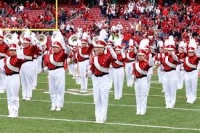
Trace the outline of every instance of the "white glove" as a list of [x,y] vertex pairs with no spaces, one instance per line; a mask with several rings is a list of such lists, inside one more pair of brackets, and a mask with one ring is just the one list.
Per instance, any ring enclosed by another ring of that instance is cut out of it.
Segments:
[[24,56],[23,49],[17,48],[17,58],[20,59],[24,59]]
[[48,71],[48,67],[47,66],[43,68],[43,71],[46,72]]
[[106,46],[109,50],[113,47],[111,45],[108,45]]
[[65,51],[66,54],[69,54],[70,52],[70,47],[68,46],[66,46]]
[[121,51],[122,57],[123,58],[127,57],[126,56],[124,52],[123,53],[123,49],[119,50]]

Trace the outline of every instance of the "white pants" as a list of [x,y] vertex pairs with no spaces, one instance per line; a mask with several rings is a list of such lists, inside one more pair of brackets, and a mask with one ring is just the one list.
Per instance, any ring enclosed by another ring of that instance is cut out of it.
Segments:
[[105,76],[99,77],[93,76],[93,86],[95,106],[95,113],[96,121],[106,121],[107,117],[108,104],[109,96],[109,76],[107,75],[103,75]]
[[35,66],[34,62],[32,61],[28,61],[24,63],[23,63],[20,70],[20,75],[22,87],[22,95],[23,99],[30,98],[32,97],[32,91],[34,79],[35,69],[33,66]]
[[158,77],[158,82],[161,83],[162,83],[163,72],[161,71],[161,67],[160,65],[157,69]]
[[147,80],[147,77],[143,77],[143,78],[136,79],[135,82],[135,86],[136,102],[137,114],[142,114],[144,115],[146,113],[147,99],[149,91],[149,84]]
[[89,64],[89,60],[84,60],[86,61],[79,62],[79,75],[80,73],[79,77],[80,75],[81,90],[87,90],[88,82],[88,77],[86,77],[86,73],[88,69]]
[[19,74],[13,74],[15,75],[7,76],[6,77],[6,88],[7,98],[8,108],[9,114],[13,114],[18,116],[19,104],[19,95],[20,83],[20,79]]
[[149,89],[150,89],[152,76],[153,76],[153,67],[151,67],[148,71],[147,76],[147,80],[149,85]]
[[128,63],[126,63],[125,68],[126,75],[127,85],[128,87],[132,87],[134,82],[134,77],[132,73],[133,69],[132,64],[134,63],[130,62]]
[[124,79],[124,67],[119,67],[121,68],[113,68],[114,83],[114,92],[115,98],[121,98],[122,96],[123,87]]
[[42,55],[38,56],[37,61],[38,65],[37,63],[38,68],[38,72],[39,74],[42,70],[42,62],[43,64],[42,60],[42,56],[40,56]]
[[76,84],[81,84],[80,76],[80,72],[78,68],[78,64],[76,63],[74,66],[74,72],[73,77],[75,78],[76,82]]
[[[6,77],[5,73],[4,73],[0,71],[0,93],[4,93],[6,88],[6,84],[5,77]],[[3,70],[4,70],[4,59],[0,59],[0,69]]]
[[74,64],[69,64],[68,67],[69,75],[74,75]]
[[175,70],[174,70],[167,72],[163,72],[163,86],[165,94],[165,101],[166,107],[173,108],[175,104],[176,100],[177,84],[177,71]]
[[38,60],[36,59],[33,60],[34,66],[31,66],[34,68],[34,72],[33,75],[34,73],[33,83],[33,87],[31,88],[35,88],[37,85],[38,71]]
[[64,104],[65,87],[65,72],[64,68],[57,68],[59,69],[51,70],[49,72],[49,89],[51,102],[51,106],[54,107],[62,108]]
[[183,70],[179,70],[178,72],[177,70],[178,76],[178,80],[177,87],[178,89],[182,89],[183,88],[184,80],[185,71]]
[[192,103],[196,101],[197,93],[198,76],[198,70],[195,70],[191,72],[185,72],[185,76],[184,77],[185,81],[186,93],[186,97],[188,102],[192,102]]
[[113,76],[114,78],[113,73],[113,67],[110,67],[109,70],[109,80],[110,90],[112,88],[113,82]]

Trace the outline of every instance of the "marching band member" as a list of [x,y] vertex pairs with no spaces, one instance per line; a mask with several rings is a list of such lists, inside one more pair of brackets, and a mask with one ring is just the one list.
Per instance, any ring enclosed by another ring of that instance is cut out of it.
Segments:
[[126,57],[125,52],[124,54],[121,44],[122,40],[121,38],[117,40],[114,48],[115,51],[117,56],[117,60],[113,62],[112,63],[113,69],[114,85],[114,99],[118,100],[122,98],[123,85],[124,81],[124,62],[126,58],[124,57]]
[[154,61],[152,57],[149,57],[149,60],[145,60],[145,56],[147,55],[146,51],[142,49],[140,49],[137,54],[137,56],[138,60],[134,63],[133,64],[133,72],[135,79],[135,85],[136,103],[136,110],[137,108],[136,114],[139,115],[145,115],[146,112],[147,100],[148,95],[149,91],[149,83],[147,77],[148,72],[150,68],[154,65]]
[[132,74],[132,65],[135,60],[136,56],[135,46],[134,48],[133,44],[133,40],[131,39],[130,38],[129,43],[128,52],[126,54],[125,67],[125,71],[126,75],[127,85],[128,87],[132,87],[134,82],[134,78]]
[[[113,68],[112,64],[110,64],[109,73],[109,81],[110,89],[112,89],[113,81],[114,76],[113,73]],[[114,47],[114,44],[112,40],[108,40],[107,42],[107,46]],[[110,54],[110,51],[109,50],[106,52]]]
[[44,57],[44,65],[48,68],[49,72],[49,88],[51,103],[51,109],[49,110],[54,111],[54,110],[58,111],[61,111],[61,109],[64,105],[65,84],[65,77],[64,62],[66,59],[68,55],[69,51],[65,51],[68,49],[65,49],[65,44],[64,39],[61,33],[59,32],[58,32],[52,41],[52,52]]
[[34,70],[33,76],[34,74],[33,83],[32,90],[35,90],[37,85],[38,73],[38,58],[37,60],[40,50],[37,44],[39,43],[35,40],[37,40],[35,36],[35,34],[33,31],[31,34],[32,45],[33,44],[35,45],[32,47],[35,47],[34,55],[33,56],[33,60],[34,66],[31,66],[35,69]]
[[81,41],[81,47],[78,49],[77,54],[77,59],[79,63],[79,69],[78,67],[79,71],[78,69],[80,76],[79,74],[81,83],[80,86],[81,84],[81,88],[80,92],[87,92],[88,81],[88,77],[86,77],[86,73],[88,69],[89,65],[89,59],[93,45],[89,45],[88,47],[89,41],[88,43],[87,35],[84,35],[85,34],[87,33],[85,33],[83,34],[83,38]]
[[174,108],[175,103],[176,101],[177,83],[177,76],[176,67],[179,62],[177,55],[175,53],[175,43],[172,36],[170,36],[166,45],[167,45],[168,50],[168,54],[163,58],[161,62],[162,66],[163,74],[163,82],[162,82],[165,94],[165,100],[166,108],[170,109]]
[[185,72],[183,66],[183,62],[187,54],[186,53],[186,42],[185,44],[182,40],[179,45],[179,50],[178,48],[179,53],[178,56],[180,63],[177,67],[178,75],[178,79],[179,79],[177,84],[177,88],[180,89],[184,88],[183,87],[184,80],[184,76]]
[[[3,32],[4,31],[0,30],[0,70],[3,70],[3,66],[4,68],[3,63],[4,65],[3,61],[7,54],[7,52],[9,48],[4,42],[4,39]],[[0,71],[0,93],[4,93],[6,88],[5,79],[5,77],[6,75]]]
[[[73,51],[74,47],[72,46],[70,46],[70,50],[71,49],[68,57],[67,60],[68,67],[69,75],[74,75],[74,70],[75,72],[74,67],[74,63],[73,54],[74,52]],[[76,50],[76,49],[75,48],[75,50]]]
[[[145,60],[147,60],[147,61],[151,58],[149,57],[153,57],[152,56],[151,50],[149,44],[149,39],[145,38],[146,39],[142,39],[140,42],[139,49],[144,49],[146,52]],[[149,90],[150,88],[151,80],[153,73],[153,67],[149,67],[151,68],[148,70],[147,78],[149,83]]]
[[155,57],[155,64],[157,68],[158,78],[158,82],[161,83],[162,83],[162,76],[161,65],[160,67],[161,63],[161,59],[164,58],[165,55],[163,45],[163,41],[158,41],[158,43],[159,51]]
[[[21,56],[16,52],[18,52],[17,49],[19,40],[17,39],[16,39],[10,44],[9,51],[9,56],[5,58],[4,59],[4,71],[6,75],[6,91],[7,97],[8,109],[9,115],[7,116],[13,118],[18,117],[19,103],[19,96],[20,82],[20,78],[19,73],[21,65],[24,63],[23,56],[19,57]],[[19,36],[16,33],[15,34],[15,35]],[[14,36],[14,34],[12,35]]]
[[106,44],[104,40],[100,34],[99,38],[94,46],[94,51],[95,49],[96,56],[92,57],[91,62],[91,72],[93,75],[93,86],[95,106],[95,112],[96,122],[99,123],[103,123],[106,121],[107,117],[108,102],[109,96],[109,73],[109,69],[110,65],[117,57],[114,51],[110,45],[108,48],[111,54],[106,53]]
[[[188,50],[188,54],[185,58],[183,62],[183,66],[185,71],[184,81],[185,80],[186,93],[187,103],[192,104],[196,101],[197,95],[197,91],[198,77],[198,73],[197,66],[200,59],[200,48],[197,49],[197,45],[194,39],[191,39],[189,43]],[[195,50],[197,50],[196,52],[195,54]]]
[[27,101],[31,100],[32,96],[32,91],[34,79],[35,67],[35,65],[33,61],[34,51],[35,53],[36,48],[33,44],[31,38],[30,31],[26,30],[24,36],[22,41],[21,39],[23,49],[22,49],[24,56],[25,63],[22,64],[20,72],[20,75],[22,87],[22,99]]

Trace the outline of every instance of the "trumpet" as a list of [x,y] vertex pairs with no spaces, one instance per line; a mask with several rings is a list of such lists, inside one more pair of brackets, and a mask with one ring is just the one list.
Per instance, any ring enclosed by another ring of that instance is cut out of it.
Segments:
[[74,34],[75,35],[71,35],[68,40],[68,43],[73,46],[77,46],[78,44],[78,40],[79,40],[78,36]]
[[4,42],[8,45],[9,45],[11,40],[12,40],[12,34],[10,33],[6,33],[8,34],[5,34],[4,38]]
[[47,41],[47,36],[43,34],[40,34],[36,37],[39,44],[39,45],[43,45],[41,46],[46,45]]

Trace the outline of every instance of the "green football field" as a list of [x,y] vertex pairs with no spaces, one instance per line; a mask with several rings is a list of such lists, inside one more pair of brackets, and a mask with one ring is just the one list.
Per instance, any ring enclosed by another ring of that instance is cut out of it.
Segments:
[[[0,133],[172,133],[195,133],[200,132],[200,97],[198,97],[196,103],[192,105],[186,104],[185,89],[178,90],[176,104],[174,109],[165,109],[164,98],[164,93],[161,92],[161,85],[157,81],[157,76],[155,75],[152,80],[151,90],[148,99],[148,106],[146,115],[142,116],[136,115],[134,88],[124,86],[123,97],[121,100],[114,100],[113,89],[111,90],[110,95],[108,113],[108,118],[106,124],[99,124],[95,123],[93,98],[92,95],[92,89],[91,81],[89,78],[89,86],[90,90],[84,94],[79,93],[79,85],[76,85],[74,80],[71,76],[67,75],[66,82],[66,86],[65,105],[62,111],[58,112],[54,111],[50,111],[50,100],[48,92],[47,75],[48,74],[44,73],[39,75],[37,89],[33,91],[33,97],[31,101],[24,101],[20,100],[20,103],[19,118],[7,118],[8,113],[7,106],[6,94],[0,94]],[[200,96],[200,92],[198,88],[198,96]],[[21,91],[20,93],[20,98],[21,100]]]

